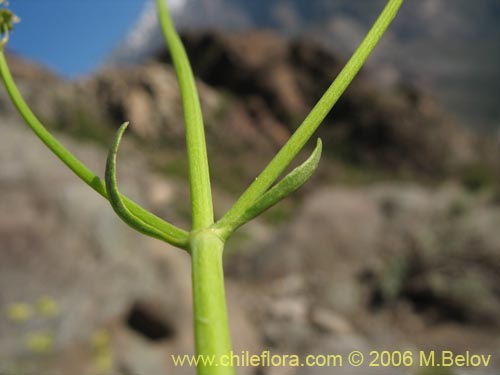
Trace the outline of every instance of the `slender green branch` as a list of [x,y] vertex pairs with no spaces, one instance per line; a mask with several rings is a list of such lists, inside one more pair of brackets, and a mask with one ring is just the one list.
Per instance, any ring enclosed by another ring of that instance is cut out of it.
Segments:
[[321,141],[318,137],[316,148],[307,160],[288,174],[278,183],[258,198],[255,203],[246,210],[238,220],[231,222],[225,222],[221,220],[216,227],[220,236],[226,239],[239,227],[250,221],[289,195],[297,190],[307,182],[316,170],[321,157],[322,145]]
[[182,98],[186,130],[186,136],[188,159],[192,212],[193,230],[205,228],[213,224],[214,218],[210,182],[208,161],[201,108],[195,81],[187,55],[181,40],[176,31],[164,0],[157,0],[157,5],[160,23],[166,42],[171,54],[178,79]]
[[[105,183],[93,172],[80,161],[55,138],[43,125],[32,112],[22,97],[11,75],[4,53],[0,51],[0,74],[11,99],[20,114],[27,124],[46,146],[83,181],[102,196],[108,199]],[[131,212],[142,220],[148,223],[159,231],[165,234],[165,240],[172,245],[185,249],[188,245],[188,233],[182,229],[178,228],[149,212],[131,200],[123,196],[124,203]]]
[[404,0],[390,0],[369,32],[346,65],[300,126],[267,166],[242,195],[232,207],[215,226],[221,230],[223,225],[234,225],[245,212],[276,180],[300,151],[316,130],[358,73],[394,18]]

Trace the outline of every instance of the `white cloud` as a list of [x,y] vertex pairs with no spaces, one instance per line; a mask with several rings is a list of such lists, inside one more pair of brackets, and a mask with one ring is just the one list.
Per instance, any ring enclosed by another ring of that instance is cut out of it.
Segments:
[[[126,37],[119,47],[112,55],[109,60],[112,63],[118,62],[125,63],[131,63],[139,61],[145,56],[149,54],[160,46],[162,42],[162,38],[160,33],[155,3],[153,0],[149,0],[145,5],[136,23]],[[169,9],[174,19],[181,18],[189,0],[168,0]]]

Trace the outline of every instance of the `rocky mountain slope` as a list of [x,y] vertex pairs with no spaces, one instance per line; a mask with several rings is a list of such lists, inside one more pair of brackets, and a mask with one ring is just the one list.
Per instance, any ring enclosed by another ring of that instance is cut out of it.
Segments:
[[[497,289],[500,240],[498,235],[499,208],[488,199],[451,187],[428,189],[413,185],[380,184],[352,189],[329,185],[310,191],[293,218],[277,228],[259,221],[243,229],[243,234],[229,243],[226,261],[228,300],[236,349],[259,353],[266,348],[276,354],[347,353],[352,349],[367,352],[375,349],[438,350],[493,352],[498,346],[498,318],[500,302]],[[194,374],[191,368],[174,368],[169,356],[173,353],[192,353],[189,256],[157,241],[136,234],[116,218],[108,204],[68,172],[18,121],[3,122],[0,143],[0,193],[3,199],[0,214],[0,360],[2,372],[20,374],[44,371],[62,375],[71,372],[90,375],[112,371],[134,375]],[[185,185],[151,172],[133,144],[125,141],[120,174],[123,190],[161,215],[181,224],[186,221],[181,212],[176,214],[177,201],[187,199]],[[94,145],[83,145],[59,135],[65,144],[97,171],[103,166],[105,151]],[[329,368],[240,368],[240,374],[288,374],[305,375],[331,373]],[[384,374],[420,374],[419,369],[384,369]],[[348,373],[365,374],[369,369],[362,366]],[[500,368],[496,361],[489,369]]]
[[[289,41],[275,34],[263,32],[228,36],[212,33],[185,34],[184,39],[199,81],[215,178],[223,185],[232,185],[219,170],[229,171],[243,182],[250,181],[299,124],[340,70],[344,62],[317,44],[304,40]],[[481,163],[479,174],[495,174],[497,146],[457,126],[432,98],[418,90],[402,83],[383,89],[379,89],[373,77],[361,74],[324,123],[317,134],[326,142],[325,155],[332,162],[324,162],[335,170],[338,179],[347,180],[360,171],[366,174],[438,179],[461,178]],[[33,87],[33,107],[50,126],[102,141],[108,139],[116,127],[124,121],[131,121],[131,131],[157,156],[153,158],[159,168],[178,173],[183,159],[183,130],[180,100],[173,71],[163,64],[168,58],[165,52],[159,52],[156,58],[141,66],[107,69],[93,76],[75,83],[62,82],[52,79],[50,93],[42,85]],[[18,65],[19,74],[22,78],[22,64]],[[35,94],[43,89],[44,95]]]
[[[500,58],[497,46],[500,33],[500,7],[497,0],[470,1],[466,0],[421,0],[417,1],[406,1],[384,41],[369,63],[377,73],[377,81],[393,83],[402,78],[434,94],[438,99],[464,125],[475,130],[488,130],[496,135],[498,129],[500,115],[495,99],[500,93],[500,76],[497,68]],[[249,1],[243,0],[179,0],[171,3],[177,25],[189,30],[196,30],[210,28],[225,32],[230,32],[260,28],[272,29],[288,36],[306,36],[321,43],[330,50],[345,57],[350,55],[365,33],[384,4],[385,0],[356,1],[346,0],[278,0],[274,1],[260,0]],[[111,60],[117,62],[142,61],[163,44],[153,2],[148,2],[131,32]]]
[[[191,374],[191,369],[175,368],[168,355],[172,353],[184,354],[193,352],[191,319],[190,265],[188,255],[156,240],[149,239],[131,230],[116,217],[108,203],[75,178],[19,121],[3,119],[0,145],[0,192],[2,196],[0,217],[0,374],[50,373],[55,375],[73,373],[85,375],[117,373],[148,375],[172,373]],[[185,187],[151,172],[140,153],[133,151],[121,160],[122,189],[145,205],[181,224],[185,221],[174,210],[175,201],[186,195]],[[230,303],[234,310],[234,330],[243,341],[235,338],[236,347],[257,350],[258,343],[236,297],[229,292]],[[61,140],[94,170],[101,170],[106,156],[104,150],[93,145],[79,143],[60,135]],[[124,150],[130,150],[130,144],[124,144]]]

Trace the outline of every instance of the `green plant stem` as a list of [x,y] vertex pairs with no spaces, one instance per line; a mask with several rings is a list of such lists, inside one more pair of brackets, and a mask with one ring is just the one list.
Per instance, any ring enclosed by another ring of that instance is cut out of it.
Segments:
[[241,196],[228,212],[215,225],[225,237],[230,233],[227,228],[237,227],[239,219],[246,212],[262,194],[266,192],[297,155],[316,130],[358,73],[394,18],[404,0],[390,0],[373,26],[358,48],[343,69],[300,126],[262,172]]
[[[222,258],[224,243],[209,227],[214,223],[213,206],[211,192],[208,161],[201,108],[195,81],[189,61],[181,40],[176,31],[164,0],[157,0],[157,5],[160,23],[167,45],[170,51],[178,79],[183,103],[185,123],[192,211],[192,228],[190,246],[190,251],[192,258],[192,278],[196,355],[214,359],[218,362],[222,356],[229,356],[232,349],[228,323],[224,285]],[[201,363],[197,367],[197,375],[235,375],[233,367],[211,366]]]
[[157,0],[158,15],[162,31],[172,58],[178,80],[182,98],[186,132],[186,139],[189,169],[190,190],[191,196],[193,230],[198,230],[210,226],[214,221],[213,207],[209,171],[202,112],[196,84],[190,63],[181,40],[175,29],[165,0]]
[[[192,272],[194,315],[194,323],[196,347],[196,355],[208,358],[214,358],[217,364],[222,358],[229,358],[232,348],[228,324],[223,272],[222,257],[224,246],[223,240],[209,229],[197,232],[193,232],[191,240]],[[234,368],[222,366],[209,366],[199,363],[197,370],[197,375],[235,375]]]

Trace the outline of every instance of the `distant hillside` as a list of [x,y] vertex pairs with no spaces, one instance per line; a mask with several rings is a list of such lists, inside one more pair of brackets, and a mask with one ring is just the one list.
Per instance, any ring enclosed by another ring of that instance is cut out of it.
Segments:
[[[398,18],[370,63],[381,83],[390,84],[402,79],[421,86],[428,92],[432,92],[461,123],[474,129],[485,130],[499,129],[500,123],[500,110],[496,99],[500,94],[500,54],[497,45],[500,38],[500,3],[496,0],[471,1],[467,0],[420,0],[416,1],[406,1]],[[311,37],[345,57],[351,53],[384,4],[386,0],[366,0],[362,1],[340,0],[280,0],[276,1],[258,0],[219,0],[207,2],[200,0],[175,1],[175,19],[181,27],[190,29],[213,28],[224,30],[241,30],[255,27],[275,29],[286,35]],[[141,61],[163,44],[156,22],[154,7],[149,4],[136,27],[111,60],[116,61]]]
[[[239,191],[251,181],[300,123],[346,62],[320,45],[304,39],[291,41],[272,32],[248,33],[234,33],[229,36],[217,33],[190,33],[183,36],[195,73],[199,78],[200,94],[204,110],[214,181],[232,192]],[[361,182],[384,179],[416,179],[434,182],[457,178],[473,185],[489,183],[497,178],[498,151],[492,142],[459,127],[432,97],[402,81],[380,89],[371,71],[365,71],[359,76],[317,132],[326,144],[321,178],[338,182]],[[32,74],[28,79],[29,64],[13,63],[14,71],[21,77],[26,76],[23,84],[36,111],[51,127],[108,144],[116,127],[124,121],[131,121],[131,132],[149,151],[150,157],[158,168],[170,174],[185,175],[184,132],[180,99],[175,76],[168,63],[168,55],[164,48],[144,64],[132,67],[112,67],[86,79],[74,83],[62,81],[45,73],[39,75],[51,80],[51,91]]]

